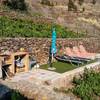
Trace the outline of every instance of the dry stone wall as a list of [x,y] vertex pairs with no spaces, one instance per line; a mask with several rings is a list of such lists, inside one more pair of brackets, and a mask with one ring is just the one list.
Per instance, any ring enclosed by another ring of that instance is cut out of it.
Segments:
[[[34,56],[40,64],[47,63],[49,52],[49,48],[51,43],[51,39],[45,38],[3,38],[5,39],[0,39],[0,52],[3,52],[7,50],[16,52],[17,51],[21,48],[25,48],[25,50],[31,52],[32,56],[33,54]],[[96,38],[88,38],[84,39],[85,38],[81,39],[57,39],[57,47],[59,52],[59,49],[67,46],[71,45],[75,46],[81,44],[79,43],[83,43],[83,44],[89,52],[100,52],[100,43],[99,45],[100,40]]]
[[87,69],[96,71],[100,70],[100,62],[94,62],[96,63],[89,64],[85,66],[77,68],[73,70],[66,72],[60,75],[62,76],[58,77],[57,77],[51,81],[51,83],[53,86],[58,88],[65,87],[69,88],[69,87],[71,84],[74,77],[80,77],[80,74],[81,76],[84,72],[84,69],[87,68]]

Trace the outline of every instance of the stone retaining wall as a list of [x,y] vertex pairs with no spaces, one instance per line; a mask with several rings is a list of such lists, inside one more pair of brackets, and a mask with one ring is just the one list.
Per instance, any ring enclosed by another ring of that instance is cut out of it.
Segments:
[[[19,49],[23,47],[24,48],[28,51],[32,53],[32,55],[34,55],[40,64],[47,63],[48,58],[49,48],[51,43],[51,39],[45,38],[3,38],[5,39],[0,39],[0,52],[4,52],[6,50],[14,51],[14,52],[19,50]],[[83,44],[89,52],[100,52],[100,43],[99,45],[100,40],[95,38],[82,38],[77,39],[57,39],[57,44],[58,52],[60,48],[63,47],[69,46],[70,44],[74,46],[79,45],[77,44],[83,43]]]
[[85,68],[96,70],[100,69],[100,62],[96,62],[91,64],[78,68],[74,69],[74,70],[63,73],[58,79],[58,77],[52,80],[51,83],[53,86],[58,88],[63,87],[69,87],[74,77],[78,77],[83,74]]

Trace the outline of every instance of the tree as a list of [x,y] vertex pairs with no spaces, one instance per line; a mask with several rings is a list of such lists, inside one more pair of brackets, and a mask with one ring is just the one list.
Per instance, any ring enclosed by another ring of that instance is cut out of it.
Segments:
[[51,5],[49,0],[42,0],[41,3],[42,4],[50,6]]
[[5,0],[7,1],[6,4],[8,6],[12,9],[27,10],[27,6],[26,5],[25,0]]
[[96,4],[96,0],[92,0],[92,4],[96,5],[94,4]]
[[77,7],[72,0],[69,0],[68,7],[68,11],[74,11],[72,10],[77,11]]
[[79,5],[82,5],[84,1],[85,0],[79,0]]

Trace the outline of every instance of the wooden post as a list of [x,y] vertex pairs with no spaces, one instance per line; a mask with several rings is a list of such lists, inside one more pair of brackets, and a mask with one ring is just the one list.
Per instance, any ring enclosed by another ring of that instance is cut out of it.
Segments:
[[11,65],[9,67],[11,73],[14,74],[15,74],[15,61],[14,56],[15,55],[11,54],[11,60],[10,58],[11,62]]
[[26,72],[29,71],[29,54],[26,54],[24,59],[25,69]]

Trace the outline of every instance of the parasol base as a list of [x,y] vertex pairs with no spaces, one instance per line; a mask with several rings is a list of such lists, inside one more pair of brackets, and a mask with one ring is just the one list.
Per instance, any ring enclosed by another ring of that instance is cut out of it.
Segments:
[[54,67],[50,67],[47,69],[52,71],[57,69]]

